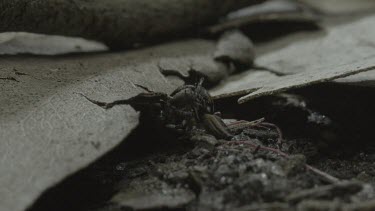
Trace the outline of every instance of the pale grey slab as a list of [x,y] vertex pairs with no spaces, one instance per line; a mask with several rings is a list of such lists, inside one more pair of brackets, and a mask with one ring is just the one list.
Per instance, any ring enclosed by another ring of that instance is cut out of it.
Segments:
[[328,69],[335,66],[359,61],[360,59],[375,55],[375,26],[375,15],[362,18],[358,20],[351,21],[333,26],[328,26],[317,32],[302,32],[285,37],[258,47],[259,51],[264,51],[256,61],[257,64],[286,74],[292,74],[307,71],[314,69],[324,68]]
[[0,55],[30,54],[43,55],[52,55],[72,53],[91,52],[106,51],[108,48],[103,44],[95,41],[91,41],[80,38],[72,37],[68,37],[52,35],[46,35],[30,33],[22,32],[5,32],[0,34]]
[[229,81],[214,89],[212,92],[217,98],[236,95],[248,95],[239,99],[239,102],[243,102],[259,96],[269,95],[295,88],[309,85],[317,83],[330,81],[348,76],[347,78],[338,80],[338,82],[353,83],[357,83],[369,85],[375,80],[373,68],[375,65],[375,28],[369,26],[375,26],[375,16],[368,16],[361,19],[326,27],[323,31],[307,33],[306,32],[291,35],[266,44],[258,47],[260,56],[255,60],[256,64],[274,71],[286,74],[286,76],[279,76],[269,73],[259,72],[252,70],[253,72],[244,73],[244,77],[234,76],[228,79]]
[[345,14],[356,13],[366,11],[373,11],[375,8],[375,1],[371,0],[299,0],[299,1],[310,4],[310,5],[323,12],[334,15],[335,14]]
[[117,106],[106,111],[86,100],[80,93],[97,100],[104,101],[110,101],[128,98],[144,91],[134,84],[139,84],[155,91],[170,92],[182,83],[177,79],[170,80],[162,75],[157,67],[158,62],[162,59],[169,58],[183,61],[185,57],[207,58],[215,50],[215,44],[209,41],[199,40],[189,40],[140,50],[125,52],[51,57],[31,56],[12,56],[0,57],[0,95],[0,210],[8,210],[17,211],[26,209],[43,191],[57,183],[69,175],[86,166],[121,142],[138,123],[138,113],[129,106]]

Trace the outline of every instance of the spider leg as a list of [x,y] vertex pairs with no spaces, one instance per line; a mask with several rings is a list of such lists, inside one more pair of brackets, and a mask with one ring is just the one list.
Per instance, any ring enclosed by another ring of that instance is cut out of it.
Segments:
[[281,129],[276,125],[271,123],[265,122],[265,118],[262,118],[257,120],[249,122],[244,120],[240,120],[229,124],[226,126],[230,129],[228,130],[237,130],[235,131],[242,130],[248,128],[253,128],[255,127],[269,130],[271,128],[276,129],[276,130],[278,134],[277,142],[276,143],[278,147],[281,147],[283,140],[283,135]]
[[155,92],[144,86],[139,84],[133,84],[136,86],[150,93],[155,93]]
[[111,102],[107,103],[109,102],[104,102],[91,99],[80,93],[78,93],[92,103],[97,105],[103,108],[104,109],[108,109],[114,107],[116,105],[124,105],[129,104],[129,100],[128,99],[124,100],[118,100]]
[[82,96],[92,103],[93,103],[105,109],[109,109],[117,105],[127,105],[138,106],[154,104],[159,103],[162,101],[166,101],[170,98],[169,97],[166,93],[150,92],[152,93],[141,93],[135,96],[128,99],[118,100],[111,102],[104,102],[96,100],[91,99],[87,97],[81,93],[78,93]]
[[237,130],[241,129],[242,130],[246,128],[249,128],[254,127],[264,122],[265,118],[261,118],[253,121],[240,120],[226,125],[231,130]]

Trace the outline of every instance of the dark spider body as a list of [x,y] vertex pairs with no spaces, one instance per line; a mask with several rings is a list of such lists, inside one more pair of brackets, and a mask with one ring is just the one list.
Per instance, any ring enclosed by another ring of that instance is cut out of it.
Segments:
[[166,121],[171,120],[177,118],[189,119],[190,118],[195,117],[196,120],[200,120],[202,115],[206,113],[212,113],[214,108],[213,107],[213,102],[208,92],[199,84],[195,85],[185,85],[176,89],[175,91],[171,93],[169,100],[165,102],[164,111],[162,111],[166,118]]
[[219,138],[227,138],[231,136],[221,118],[214,114],[214,102],[206,89],[202,85],[203,80],[195,85],[185,85],[176,89],[169,97],[168,101],[165,101],[160,113],[161,118],[167,128],[175,129],[180,132],[190,132],[195,129],[205,129],[209,133]]
[[165,127],[186,135],[190,135],[191,132],[199,130],[204,130],[208,133],[218,138],[228,139],[232,137],[222,119],[214,113],[214,103],[208,91],[202,86],[203,78],[195,85],[185,85],[178,88],[169,95],[164,93],[151,91],[145,87],[137,85],[147,91],[146,93],[142,93],[129,99],[116,101],[109,103],[101,102],[85,98],[93,103],[106,109],[112,108],[114,105],[128,104],[137,110],[144,111],[148,111],[149,114]]

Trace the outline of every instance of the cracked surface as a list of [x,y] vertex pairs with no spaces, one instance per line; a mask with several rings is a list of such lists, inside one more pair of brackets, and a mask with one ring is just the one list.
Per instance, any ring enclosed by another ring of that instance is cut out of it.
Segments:
[[0,182],[0,210],[23,210],[33,202],[42,192],[62,179],[88,164],[121,142],[138,123],[138,113],[129,106],[120,106],[109,110],[105,110],[91,103],[79,94],[104,101],[112,101],[131,97],[144,91],[133,84],[139,84],[156,91],[169,93],[176,88],[177,84],[182,84],[181,80],[165,78],[158,70],[157,63],[161,58],[171,57],[198,56],[205,56],[213,51],[213,45],[210,41],[196,40],[191,40],[130,52],[83,55],[76,55],[53,57],[34,56],[0,57],[1,78],[14,78],[20,82],[9,80],[0,80],[0,169],[1,173]]

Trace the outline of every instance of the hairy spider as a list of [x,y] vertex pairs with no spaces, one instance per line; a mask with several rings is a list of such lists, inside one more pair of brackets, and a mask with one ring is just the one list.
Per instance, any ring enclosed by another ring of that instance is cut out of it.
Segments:
[[[275,126],[264,122],[264,119],[257,120],[252,122],[241,120],[231,124],[227,125],[224,123],[220,116],[215,113],[213,100],[207,90],[202,86],[204,79],[203,77],[195,85],[184,85],[178,88],[169,95],[161,92],[154,92],[145,87],[138,85],[137,86],[145,90],[145,93],[141,93],[131,98],[124,100],[120,100],[108,103],[97,101],[84,97],[93,103],[106,109],[112,108],[114,105],[126,104],[130,105],[137,110],[144,111],[150,111],[150,115],[167,128],[182,134],[188,135],[192,134],[191,132],[200,130],[212,135],[220,139],[231,139],[233,136],[231,132],[246,127],[264,127]],[[280,134],[280,141],[281,139],[281,132]]]
[[138,85],[137,86],[145,90],[145,93],[141,93],[129,99],[115,101],[110,103],[102,102],[90,99],[83,95],[89,101],[105,109],[109,109],[116,105],[127,104],[132,106],[137,110],[143,110],[147,109],[152,110],[152,115],[160,121],[165,127],[181,133],[187,134],[195,130],[204,130],[208,133],[213,135],[218,138],[228,139],[232,136],[227,127],[219,116],[214,113],[214,103],[209,93],[202,85],[204,78],[201,78],[198,83],[191,85],[184,85],[173,91],[170,95],[159,92],[154,92],[145,87]]

